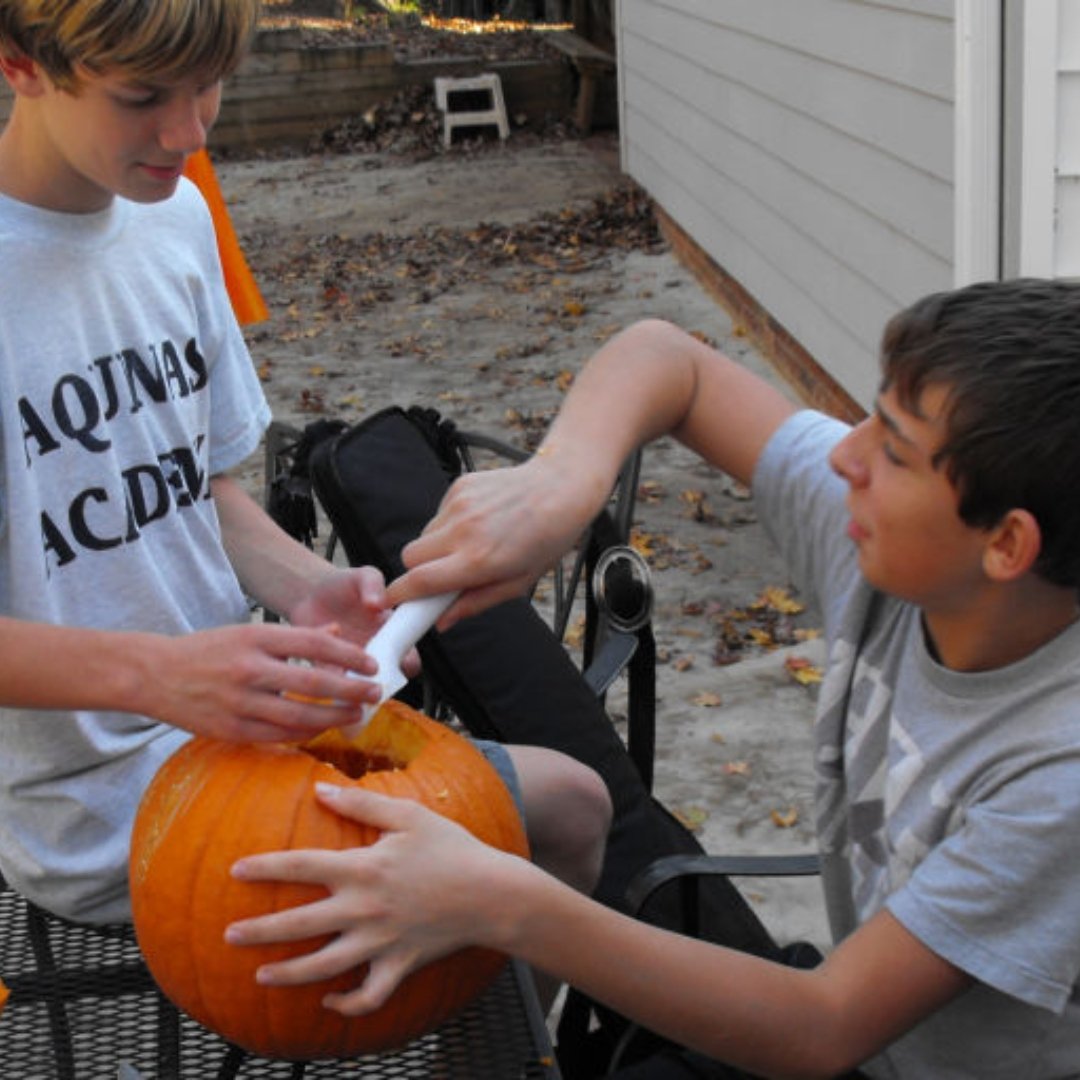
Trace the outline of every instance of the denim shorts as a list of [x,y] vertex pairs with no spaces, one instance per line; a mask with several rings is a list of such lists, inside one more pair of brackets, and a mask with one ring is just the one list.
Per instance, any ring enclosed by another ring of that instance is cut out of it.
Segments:
[[510,756],[504,745],[493,741],[477,739],[472,742],[482,752],[501,778],[513,797],[520,816],[524,822],[525,815],[523,797],[518,777]]

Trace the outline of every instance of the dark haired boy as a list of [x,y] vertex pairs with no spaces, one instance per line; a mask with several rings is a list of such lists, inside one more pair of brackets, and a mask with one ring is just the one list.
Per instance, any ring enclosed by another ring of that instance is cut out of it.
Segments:
[[[725,1072],[627,1070],[626,1077],[745,1075],[831,1077],[856,1067],[872,1078],[1048,1078],[1080,1075],[1080,626],[1076,596],[1080,578],[1080,284],[1025,280],[983,284],[928,297],[895,317],[884,332],[882,385],[871,415],[855,428],[793,406],[772,387],[671,324],[645,321],[613,339],[583,368],[537,455],[522,466],[459,480],[424,535],[405,550],[410,572],[389,588],[393,600],[463,587],[458,616],[518,592],[572,542],[605,499],[620,463],[636,445],[669,433],[754,489],[761,519],[788,559],[795,581],[823,610],[829,660],[816,723],[817,822],[826,901],[836,944],[817,969],[800,970],[657,930],[568,892],[534,868],[485,848],[416,807],[334,788],[322,793],[327,805],[384,829],[384,841],[352,857],[352,901],[313,926],[309,913],[233,927],[236,942],[271,941],[350,927],[352,946],[340,961],[373,963],[366,985],[327,1004],[350,1014],[375,1008],[406,970],[441,952],[471,943],[499,948],[538,964],[640,1023],[731,1067]],[[299,859],[270,855],[236,865],[243,877],[330,880],[324,852]],[[263,971],[266,981],[285,983],[327,975],[337,965],[316,953]]]

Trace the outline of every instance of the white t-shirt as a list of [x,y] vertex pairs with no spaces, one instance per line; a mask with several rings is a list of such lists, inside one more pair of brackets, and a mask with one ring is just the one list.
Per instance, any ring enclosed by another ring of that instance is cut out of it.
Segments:
[[[270,414],[225,291],[210,216],[197,189],[185,179],[171,200],[145,206],[117,198],[106,212],[84,215],[49,212],[0,197],[0,614],[59,625],[142,630],[174,635],[247,619],[249,608],[221,545],[219,525],[209,490],[210,476],[232,468],[255,450]],[[131,820],[140,795],[159,765],[187,734],[131,714],[0,709],[0,871],[22,893],[58,914],[97,923],[128,917],[126,866]],[[37,660],[48,672],[50,656]]]
[[823,610],[829,660],[816,719],[817,823],[826,899],[835,938],[840,939],[885,906],[924,945],[977,979],[974,986],[861,1068],[868,1076],[927,1080],[966,1077],[982,1080],[1045,1080],[1080,1074],[1080,622],[1017,663],[985,673],[961,673],[941,667],[927,647],[919,609],[871,589],[859,573],[855,547],[846,535],[845,484],[828,468],[827,453],[849,429],[819,414],[803,411],[785,423],[767,447],[753,481],[761,519],[785,556],[795,581]]

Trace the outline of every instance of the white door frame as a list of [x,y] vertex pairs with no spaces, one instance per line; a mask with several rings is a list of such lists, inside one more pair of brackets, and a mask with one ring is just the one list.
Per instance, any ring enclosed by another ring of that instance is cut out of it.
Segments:
[[1001,0],[955,0],[955,35],[954,284],[958,286],[979,280],[996,279],[1001,276],[1002,218],[1002,117],[1003,49]]
[[1006,108],[1003,141],[1004,215],[1003,276],[1053,276],[1055,265],[1057,125],[1059,2],[1055,0],[1006,0],[1005,89]]

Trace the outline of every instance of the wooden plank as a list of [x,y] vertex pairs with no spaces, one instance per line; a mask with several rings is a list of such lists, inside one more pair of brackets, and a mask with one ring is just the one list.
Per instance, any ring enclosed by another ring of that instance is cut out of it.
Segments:
[[[276,56],[252,52],[226,85],[220,115],[212,135],[212,146],[231,148],[305,143],[315,133],[390,99],[409,86],[432,86],[436,76],[460,77],[492,70],[500,75],[509,117],[537,124],[554,117],[569,117],[574,107],[576,88],[572,67],[568,61],[521,60],[494,63],[476,58],[435,58],[409,63],[385,62],[392,55],[387,48],[361,44],[356,47],[284,50]],[[0,124],[7,121],[13,96],[6,84],[0,83]],[[608,122],[612,110],[604,108],[597,112]]]
[[394,66],[395,60],[392,51],[387,47],[358,46],[328,49],[288,50],[249,54],[234,77],[242,80],[251,77],[317,70],[326,71],[340,71],[356,69],[387,68]]
[[[337,75],[319,72],[262,77],[231,84],[222,102],[223,111],[244,103],[260,103],[268,108],[282,108],[287,110],[291,99],[311,94],[340,95],[343,100],[370,91],[391,97],[403,86],[412,84],[411,80],[403,78],[403,72],[393,69],[382,69],[376,72],[353,72],[346,75]],[[347,108],[347,100],[337,106],[336,112]]]
[[474,74],[494,68],[500,75],[510,121],[541,123],[555,116],[568,116],[573,108],[575,87],[570,66],[564,62],[516,61],[501,65],[484,64],[477,60],[438,59],[350,73],[348,80],[317,73],[284,77],[262,76],[231,85],[212,135],[212,146],[219,148],[280,144],[303,145],[320,132],[393,97],[408,86],[432,87],[435,76]]
[[569,58],[573,63],[586,62],[594,62],[602,66],[614,68],[615,58],[613,54],[595,45],[573,31],[555,31],[546,35],[545,40]]

